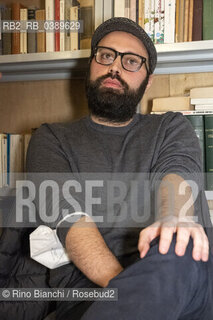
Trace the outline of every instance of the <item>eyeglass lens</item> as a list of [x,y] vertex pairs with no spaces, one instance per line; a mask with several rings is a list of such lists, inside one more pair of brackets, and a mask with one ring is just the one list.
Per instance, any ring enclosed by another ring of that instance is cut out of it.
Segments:
[[[129,71],[135,71],[139,70],[141,66],[143,61],[142,58],[136,55],[127,53],[122,56],[122,64],[124,68],[125,69]],[[101,47],[97,49],[96,56],[96,61],[101,64],[105,65],[109,65],[113,63],[116,58],[116,52],[108,48],[101,48]]]

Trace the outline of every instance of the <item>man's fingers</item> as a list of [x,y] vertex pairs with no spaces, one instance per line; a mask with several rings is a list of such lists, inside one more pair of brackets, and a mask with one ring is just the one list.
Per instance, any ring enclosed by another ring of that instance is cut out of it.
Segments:
[[177,236],[176,240],[175,253],[179,256],[183,256],[185,253],[186,248],[189,242],[190,236],[190,231],[188,227],[178,227],[177,230]]
[[159,252],[162,254],[166,254],[168,251],[172,241],[174,232],[176,231],[176,225],[172,226],[171,221],[169,226],[168,227],[168,223],[163,224],[161,228],[160,237],[159,248]]
[[197,261],[201,260],[203,261],[207,261],[209,256],[209,244],[208,239],[203,229],[200,225],[196,225],[198,226],[194,228],[193,229],[191,232],[191,236],[193,239],[193,249],[192,253],[193,259]]
[[160,226],[160,222],[157,222],[142,230],[140,233],[138,244],[138,249],[140,253],[140,257],[143,258],[147,253],[150,247],[150,242],[159,235]]

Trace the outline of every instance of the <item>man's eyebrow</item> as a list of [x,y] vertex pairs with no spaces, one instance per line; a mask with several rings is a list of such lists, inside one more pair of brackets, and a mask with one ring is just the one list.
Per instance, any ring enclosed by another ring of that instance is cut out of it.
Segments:
[[137,55],[144,57],[147,59],[149,58],[145,56],[145,55],[137,53],[130,51],[126,51],[122,52],[118,50],[115,49],[115,48],[102,45],[96,47],[103,47],[114,50],[118,52],[130,54]]

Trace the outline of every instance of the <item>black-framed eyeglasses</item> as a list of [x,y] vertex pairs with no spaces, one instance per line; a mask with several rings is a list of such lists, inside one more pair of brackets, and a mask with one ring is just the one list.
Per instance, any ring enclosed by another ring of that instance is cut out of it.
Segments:
[[110,65],[115,61],[118,56],[121,56],[121,64],[123,68],[124,69],[130,72],[135,72],[139,71],[143,64],[145,64],[146,69],[149,74],[149,70],[146,63],[147,59],[144,57],[130,52],[126,52],[122,53],[115,50],[111,48],[103,46],[97,46],[94,51],[95,61],[100,64],[103,65]]

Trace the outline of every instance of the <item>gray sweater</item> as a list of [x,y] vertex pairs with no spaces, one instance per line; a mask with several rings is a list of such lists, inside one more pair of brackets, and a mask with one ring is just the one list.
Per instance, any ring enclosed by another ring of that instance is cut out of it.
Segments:
[[192,127],[188,120],[179,113],[169,112],[163,115],[146,115],[136,114],[131,123],[123,127],[114,127],[106,126],[95,123],[88,117],[72,123],[65,123],[43,124],[33,135],[28,149],[27,160],[27,171],[38,189],[43,180],[51,180],[58,185],[53,196],[51,189],[46,188],[46,216],[50,217],[45,219],[41,212],[41,200],[37,194],[35,200],[38,217],[38,224],[47,224],[54,229],[64,216],[68,216],[57,231],[58,235],[63,245],[69,228],[77,217],[69,217],[70,213],[81,211],[93,216],[108,246],[116,256],[136,252],[139,231],[156,220],[155,196],[159,183],[163,176],[169,173],[176,173],[189,180],[193,180],[198,184],[199,193],[195,195],[195,213],[198,217],[198,221],[207,228],[207,232],[212,242],[212,232],[207,203],[204,193],[202,175],[201,153],[198,140]]

